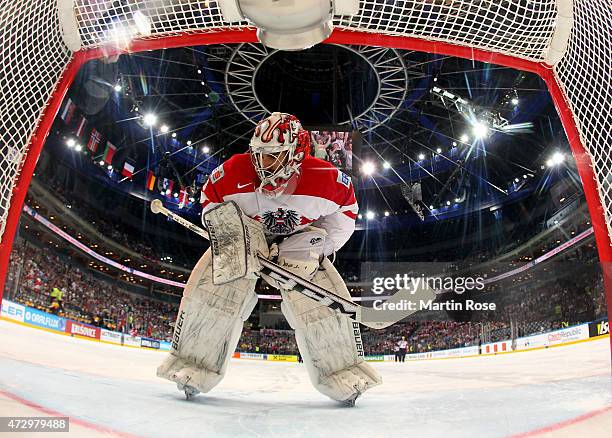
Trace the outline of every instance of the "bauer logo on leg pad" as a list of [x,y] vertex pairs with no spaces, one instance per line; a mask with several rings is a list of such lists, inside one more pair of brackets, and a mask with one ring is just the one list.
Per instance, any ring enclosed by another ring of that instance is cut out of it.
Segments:
[[181,311],[177,320],[176,323],[174,331],[172,343],[172,347],[175,351],[179,349],[181,330],[182,332],[182,328],[184,321],[185,311]]

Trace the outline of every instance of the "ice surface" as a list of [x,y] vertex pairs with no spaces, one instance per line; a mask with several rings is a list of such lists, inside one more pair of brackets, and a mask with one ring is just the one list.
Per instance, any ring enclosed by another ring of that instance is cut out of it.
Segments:
[[[19,398],[83,421],[86,427],[74,426],[73,431],[81,436],[100,434],[99,430],[87,427],[89,423],[125,434],[161,437],[177,436],[222,437],[380,437],[393,436],[496,437],[509,436],[547,427],[612,405],[609,339],[544,350],[488,357],[403,363],[375,363],[385,382],[359,399],[355,408],[343,407],[312,389],[303,364],[232,360],[225,380],[211,392],[186,401],[174,384],[155,377],[155,369],[166,353],[122,347],[62,336],[0,320],[0,410],[11,415],[31,415],[32,408],[25,405]],[[612,427],[612,409],[555,431],[569,436],[608,436]]]

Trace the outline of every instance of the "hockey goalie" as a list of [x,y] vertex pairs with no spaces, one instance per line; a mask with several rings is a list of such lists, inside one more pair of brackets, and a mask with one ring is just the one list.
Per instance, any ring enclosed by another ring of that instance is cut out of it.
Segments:
[[157,370],[157,375],[172,381],[189,397],[200,392],[208,392],[221,381],[241,335],[243,325],[257,303],[255,286],[259,276],[280,290],[282,297],[281,310],[295,332],[297,344],[314,388],[332,399],[352,405],[363,392],[381,383],[381,377],[364,359],[359,325],[343,315],[262,273],[257,255],[274,260],[284,268],[345,298],[351,299],[343,280],[328,258],[342,247],[353,234],[358,207],[350,178],[327,162],[310,155],[310,136],[294,115],[274,113],[257,124],[247,153],[235,155],[214,170],[202,190],[203,222],[209,233],[211,245],[196,265],[186,285],[177,318],[170,353]]

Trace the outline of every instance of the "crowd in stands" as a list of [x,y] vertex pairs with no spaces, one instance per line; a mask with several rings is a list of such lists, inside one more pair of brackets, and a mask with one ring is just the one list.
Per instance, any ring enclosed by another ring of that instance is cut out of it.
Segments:
[[[556,278],[556,272],[548,267],[549,277],[542,275],[536,281],[524,275],[526,282],[500,289],[494,299],[499,306],[497,311],[483,314],[471,322],[437,321],[428,320],[400,323],[383,330],[363,330],[365,354],[392,354],[398,340],[404,335],[409,345],[408,352],[420,352],[474,345],[480,343],[486,327],[487,342],[510,337],[510,320],[519,325],[520,336],[550,330],[566,325],[595,319],[606,316],[606,305],[603,290],[603,282],[595,257],[584,263],[575,265],[575,271],[562,278]],[[12,252],[5,289],[5,296],[29,306],[85,323],[123,332],[170,341],[179,304],[165,302],[126,291],[113,279],[103,280],[84,267],[75,266],[74,261],[45,247],[40,248],[19,238]],[[297,348],[292,331],[246,326],[238,345],[238,351],[278,354],[297,354]],[[61,290],[61,303],[57,303],[57,289]]]
[[[32,245],[24,245],[23,241],[18,241],[12,251],[5,289],[5,297],[10,297],[19,303],[81,322],[113,330],[166,340],[171,337],[172,330],[169,324],[175,320],[177,309],[176,305],[129,293],[106,281],[98,279],[86,268],[76,266],[48,248],[39,248]],[[59,306],[53,304],[51,294],[55,287],[60,289],[63,295]]]

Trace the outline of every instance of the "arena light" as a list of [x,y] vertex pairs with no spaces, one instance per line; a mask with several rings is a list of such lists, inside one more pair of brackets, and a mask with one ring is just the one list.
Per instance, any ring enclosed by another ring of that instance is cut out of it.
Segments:
[[171,136],[173,137],[171,138],[176,138],[177,136],[176,132],[173,132]]
[[430,210],[434,210],[435,209],[433,205],[431,205],[429,206]]
[[113,169],[112,165],[108,165],[107,168],[107,170],[111,171]]
[[450,206],[451,204],[450,200],[449,202],[448,200],[446,203],[447,206]]
[[391,168],[391,164],[389,162],[385,161],[384,161],[382,166],[383,166],[384,169],[389,169]]
[[418,159],[420,160],[424,160],[425,158],[425,154],[421,153],[418,155]]
[[139,33],[143,36],[149,36],[151,33],[151,20],[145,15],[140,11],[136,10],[133,15],[134,22]]
[[100,166],[102,166],[106,163],[102,160],[100,160],[99,163]]
[[190,140],[189,140],[185,143],[189,146],[193,145],[192,144],[192,141]]
[[166,133],[169,131],[169,127],[165,124],[160,127],[160,131],[165,134]]
[[460,138],[460,141],[464,143],[467,143],[469,140],[469,136],[467,134],[463,134]]
[[82,151],[82,145],[78,144],[75,147],[75,151],[80,152]]
[[364,162],[361,168],[361,173],[367,176],[373,175],[376,170],[376,167],[374,163],[370,161],[365,161],[367,162]]
[[459,198],[455,198],[455,203],[460,203],[461,201],[461,199]]
[[457,142],[455,141],[453,141],[452,144],[453,146],[457,146]]
[[515,106],[517,106],[519,103],[519,99],[516,97],[515,97],[511,99],[511,103]]
[[473,124],[472,129],[472,131],[476,138],[481,139],[487,137],[487,136],[489,132],[489,128],[485,123],[478,121],[477,121]]
[[560,164],[564,162],[565,158],[564,154],[560,152],[555,152],[546,162],[547,167],[552,167]]
[[210,152],[210,148],[208,146],[204,146],[202,149],[202,151],[204,154],[208,154]]
[[384,214],[385,217],[389,217],[390,213],[387,211],[385,211]]
[[76,143],[75,139],[71,138],[69,138],[68,140],[67,138],[66,145],[70,148],[74,148],[76,144]]
[[114,87],[114,89],[116,92],[120,92],[122,90],[122,86],[120,84],[116,84]]
[[149,127],[153,127],[156,123],[157,121],[157,117],[155,114],[151,113],[148,113],[143,116],[143,121],[145,125]]
[[368,220],[370,220],[374,219],[375,215],[375,213],[371,211],[367,211],[366,214],[366,219]]
[[436,151],[439,155],[440,154],[442,153],[442,149],[441,148],[437,148]]

